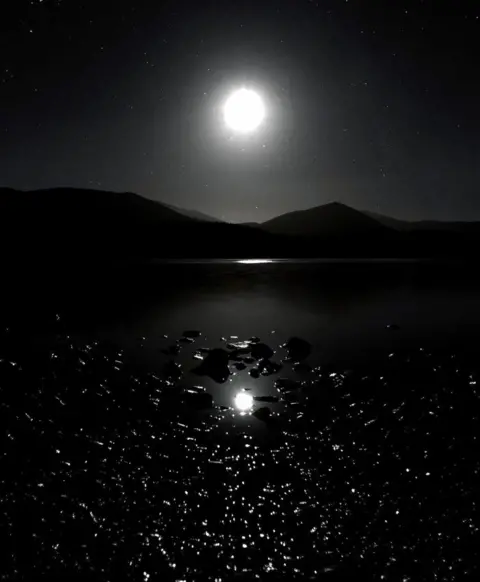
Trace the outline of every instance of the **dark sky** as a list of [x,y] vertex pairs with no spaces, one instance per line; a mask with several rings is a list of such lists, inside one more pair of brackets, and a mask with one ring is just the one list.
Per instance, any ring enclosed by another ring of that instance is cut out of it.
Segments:
[[[252,0],[173,0],[169,1],[119,0],[3,0],[0,10],[0,185],[26,189],[66,186],[133,192],[235,221],[263,220],[280,213],[339,200],[360,209],[371,209],[403,218],[480,219],[480,67],[475,56],[480,50],[480,3],[474,0]],[[227,134],[218,108],[232,88],[244,85],[257,89],[265,97],[268,117],[261,130],[245,139]]]

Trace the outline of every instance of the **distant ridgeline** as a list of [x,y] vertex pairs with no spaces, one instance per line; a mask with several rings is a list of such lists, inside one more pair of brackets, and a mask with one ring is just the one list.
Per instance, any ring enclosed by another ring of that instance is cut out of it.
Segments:
[[112,260],[162,258],[313,257],[473,257],[480,242],[480,223],[406,222],[369,212],[361,212],[338,202],[282,215],[261,224],[236,225],[222,222],[199,212],[182,209],[148,199],[135,194],[61,188],[28,192],[0,188],[0,225],[3,262],[29,258],[38,262]]

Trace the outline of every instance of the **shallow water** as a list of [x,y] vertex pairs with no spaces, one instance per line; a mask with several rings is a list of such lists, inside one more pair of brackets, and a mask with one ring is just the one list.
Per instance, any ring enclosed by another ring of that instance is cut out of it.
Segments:
[[[131,348],[139,337],[148,336],[150,346],[162,347],[164,333],[173,336],[188,328],[200,328],[211,343],[231,334],[269,336],[273,330],[282,336],[295,335],[307,338],[316,348],[316,352],[322,360],[356,360],[400,347],[429,343],[468,346],[479,339],[480,321],[480,282],[473,267],[416,262],[345,262],[283,262],[262,264],[242,264],[226,261],[202,263],[186,263],[138,265],[115,269],[100,269],[93,274],[81,269],[58,269],[53,273],[22,271],[5,280],[0,315],[1,321],[22,325],[27,334],[44,333],[59,313],[66,331],[84,333],[89,337],[99,334]],[[385,326],[393,323],[401,328],[394,333]]]
[[[4,557],[0,567],[4,579],[195,580],[279,579],[466,580],[476,575],[479,543],[478,488],[480,484],[478,364],[475,352],[480,300],[467,271],[429,272],[411,265],[369,267],[227,264],[144,268],[81,281],[57,294],[53,288],[27,305],[19,292],[9,305],[8,329],[0,337],[0,411],[3,430],[0,464],[0,523]],[[295,334],[307,340],[288,361],[284,343]],[[223,350],[203,376],[198,374],[213,348]],[[199,329],[200,336],[182,340],[183,331]],[[161,353],[170,346],[180,346],[178,356]],[[400,328],[385,329],[392,322]]]

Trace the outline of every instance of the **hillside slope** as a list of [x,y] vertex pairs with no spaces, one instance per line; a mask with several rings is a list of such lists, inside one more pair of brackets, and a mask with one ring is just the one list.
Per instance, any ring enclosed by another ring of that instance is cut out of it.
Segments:
[[261,224],[262,228],[272,233],[301,236],[319,236],[350,237],[364,234],[385,233],[388,229],[376,220],[359,211],[338,202],[335,202],[305,210],[296,211],[281,215]]

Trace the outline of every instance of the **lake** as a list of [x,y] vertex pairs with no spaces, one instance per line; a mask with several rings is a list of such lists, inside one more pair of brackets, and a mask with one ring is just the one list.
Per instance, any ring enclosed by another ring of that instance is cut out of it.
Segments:
[[3,573],[11,580],[30,578],[110,580],[120,576],[135,580],[250,580],[259,575],[268,580],[347,579],[396,580],[468,579],[477,570],[479,522],[476,500],[480,477],[477,436],[480,423],[477,350],[480,327],[480,284],[471,265],[399,261],[251,261],[157,262],[86,271],[76,266],[49,272],[19,270],[8,278],[3,301],[0,364],[0,413],[5,432],[0,463],[0,528],[6,539]]
[[[23,272],[13,284],[5,286],[4,316],[12,318],[30,331],[44,330],[55,313],[59,314],[70,332],[106,337],[126,347],[133,347],[141,336],[147,337],[150,347],[164,346],[164,333],[174,340],[185,329],[199,329],[212,343],[232,334],[242,337],[257,335],[274,345],[292,335],[303,337],[314,345],[317,361],[356,362],[405,346],[470,346],[478,340],[480,329],[480,284],[471,265],[400,261],[285,261],[265,263],[242,263],[235,261],[219,261],[163,262],[101,270],[92,275],[70,270],[50,275],[39,274],[27,280]],[[390,323],[400,327],[394,332],[386,328]]]

